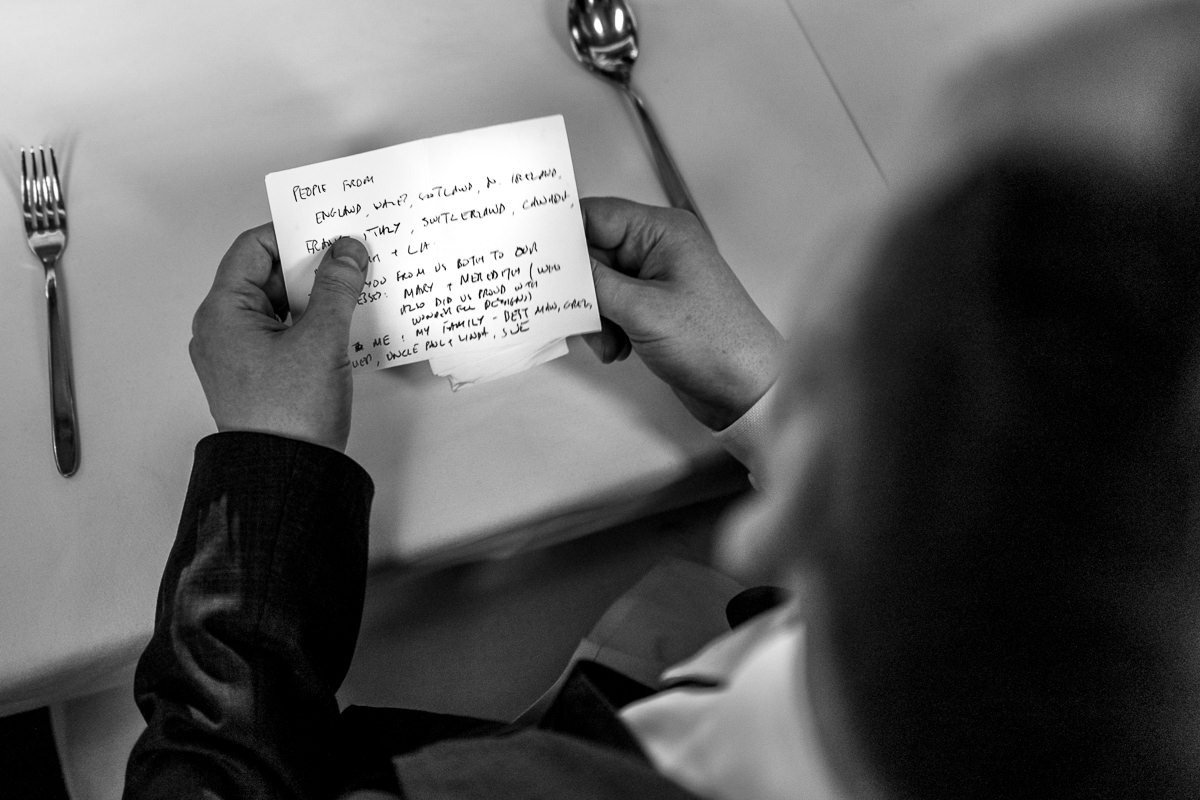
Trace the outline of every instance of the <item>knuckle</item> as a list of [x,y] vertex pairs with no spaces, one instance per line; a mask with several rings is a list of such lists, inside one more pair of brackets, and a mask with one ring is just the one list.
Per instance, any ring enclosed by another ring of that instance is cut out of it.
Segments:
[[314,280],[314,291],[320,291],[357,300],[362,288],[362,276],[348,267],[340,267],[338,268],[326,268],[318,271]]
[[233,245],[240,249],[257,243],[259,230],[258,228],[252,228],[243,231],[236,236]]
[[198,375],[203,378],[205,373],[210,370],[219,359],[215,357],[213,343],[210,337],[201,334],[192,337],[188,343],[188,354],[191,362]]
[[690,239],[703,233],[703,229],[697,216],[691,211],[680,208],[665,208],[660,211],[664,221],[668,225],[670,230],[676,231],[680,234]]
[[210,299],[206,298],[197,309],[192,319],[191,330],[193,337],[201,336],[212,324],[215,313]]

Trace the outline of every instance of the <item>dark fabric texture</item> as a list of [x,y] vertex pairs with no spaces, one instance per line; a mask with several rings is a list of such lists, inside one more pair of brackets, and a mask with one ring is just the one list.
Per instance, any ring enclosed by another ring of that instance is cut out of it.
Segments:
[[338,710],[334,694],[344,677],[354,649],[364,596],[368,521],[373,488],[369,476],[349,458],[328,448],[266,435],[228,432],[199,441],[178,533],[160,587],[154,633],[139,662],[135,679],[135,699],[149,726],[130,753],[125,798],[329,797],[336,787],[335,740]]
[[445,741],[394,761],[407,800],[475,800],[507,798],[526,800],[625,800],[632,798],[654,798],[658,800],[695,800],[695,796],[655,771],[650,765],[623,752],[572,736],[550,731],[531,729],[491,738]]
[[[393,759],[443,742],[505,736],[530,728],[570,736],[623,753],[645,765],[645,758],[637,741],[616,714],[623,706],[652,694],[653,690],[603,665],[588,661],[579,661],[574,666],[546,712],[535,724],[521,724],[408,709],[350,706],[342,712],[339,737],[345,776],[344,791],[370,789],[400,794],[404,775],[397,775]],[[437,751],[422,756],[426,771],[431,771],[440,760]],[[461,771],[463,767],[456,755],[446,768]]]
[[351,707],[339,715],[335,694],[350,664],[362,612],[372,483],[366,473],[345,455],[314,445],[261,434],[227,433],[207,437],[197,445],[192,475],[176,539],[160,587],[154,633],[139,662],[135,679],[135,698],[148,726],[131,751],[124,798],[324,798],[365,790],[409,798],[540,797],[568,798],[691,797],[648,765],[635,740],[616,715],[616,709],[651,690],[597,663],[580,662],[536,728],[523,728],[491,721],[406,710]]
[[610,747],[644,760],[644,755],[640,745],[616,714],[624,706],[653,694],[653,690],[602,664],[584,660],[576,663],[558,694],[537,725],[539,729],[565,734]]
[[412,709],[360,706],[352,705],[343,710],[340,720],[338,737],[343,776],[342,793],[360,790],[382,791],[400,795],[401,790],[392,760],[397,755],[410,753],[442,740],[494,735],[508,728],[504,722]]

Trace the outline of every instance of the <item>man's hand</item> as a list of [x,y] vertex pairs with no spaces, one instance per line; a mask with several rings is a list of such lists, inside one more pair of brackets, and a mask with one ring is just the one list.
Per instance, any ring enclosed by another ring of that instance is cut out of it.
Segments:
[[783,352],[783,339],[754,303],[693,214],[675,209],[652,207],[614,198],[587,198],[581,201],[603,331],[584,338],[605,363],[627,357],[631,345],[651,371],[666,382],[698,420],[717,431],[735,421],[766,392],[777,375]]
[[287,303],[273,226],[269,224],[242,233],[221,260],[212,288],[194,316],[189,351],[219,431],[259,431],[307,441],[343,451],[350,431],[352,390],[351,369],[347,353],[350,320],[364,280],[367,252],[363,243],[345,237],[328,249],[317,271],[308,306],[301,320],[290,326],[280,320],[286,315]]

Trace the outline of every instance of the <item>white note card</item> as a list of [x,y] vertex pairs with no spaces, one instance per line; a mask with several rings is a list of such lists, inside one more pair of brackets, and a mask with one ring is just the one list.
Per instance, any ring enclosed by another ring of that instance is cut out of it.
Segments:
[[454,386],[505,376],[566,353],[565,337],[601,329],[566,131],[559,115],[429,138],[270,174],[265,181],[293,318],[303,315],[318,264],[327,248],[340,237],[352,236],[365,242],[371,259],[352,322],[349,354],[354,370],[370,370],[427,360],[436,374],[449,376]]

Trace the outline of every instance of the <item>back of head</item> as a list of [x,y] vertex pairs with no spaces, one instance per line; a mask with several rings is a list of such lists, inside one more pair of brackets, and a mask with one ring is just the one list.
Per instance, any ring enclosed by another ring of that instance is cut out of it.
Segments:
[[1200,49],[1198,4],[1180,3],[1152,13],[1111,16],[1075,31],[1064,52],[1026,60],[1003,85],[1057,83],[1113,40],[1153,61],[1155,48],[1190,41],[1193,55],[1176,57],[1166,72],[1131,63],[1140,83],[1113,66],[1113,114],[1129,113],[1129,102],[1168,112],[1146,120],[1121,119],[1121,129],[1154,124],[1138,142],[1115,128],[1110,141],[1096,135],[1094,118],[1072,121],[1079,108],[1047,102],[1030,126],[1014,125],[975,151],[906,209],[880,242],[848,301],[842,349],[821,366],[823,401],[839,408],[828,448],[824,529],[811,549],[825,597],[818,635],[827,645],[848,727],[887,795],[917,798],[1200,797]]

